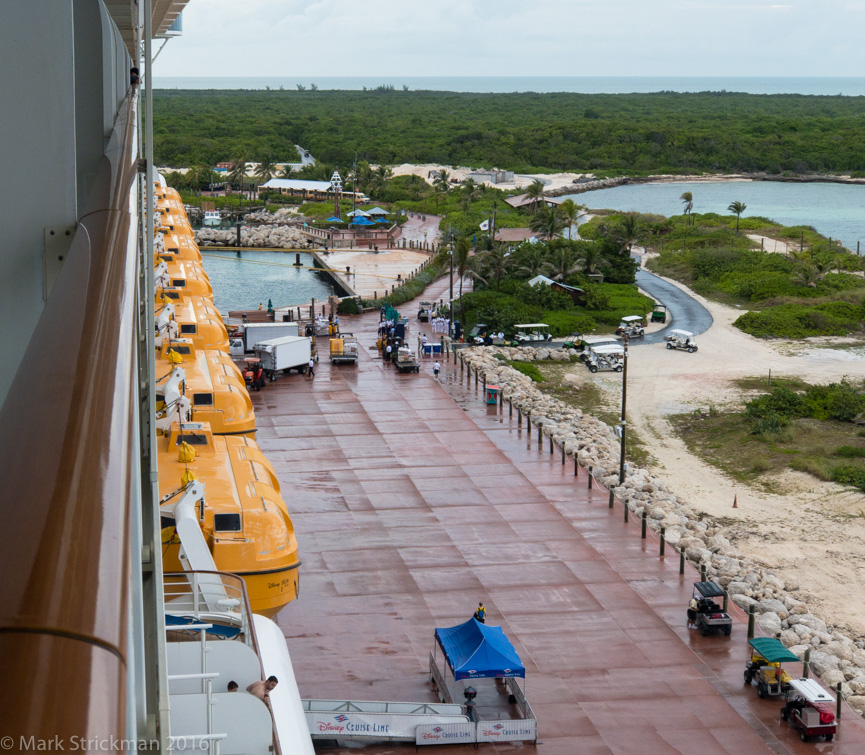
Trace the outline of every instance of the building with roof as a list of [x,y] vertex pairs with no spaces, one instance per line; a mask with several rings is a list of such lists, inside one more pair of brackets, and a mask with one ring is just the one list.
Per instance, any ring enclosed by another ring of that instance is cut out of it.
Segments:
[[540,285],[544,285],[548,286],[554,290],[561,291],[569,295],[575,304],[584,304],[586,299],[585,292],[583,289],[558,282],[543,275],[538,275],[528,281],[528,284],[533,287]]
[[[329,181],[322,181],[288,178],[273,178],[258,187],[258,195],[267,192],[276,192],[284,195],[301,197],[306,200],[317,201],[334,200],[334,195]],[[341,191],[340,196],[350,199],[354,198],[356,193],[349,191]],[[368,201],[367,197],[361,192],[356,192],[357,201]]]
[[465,178],[470,178],[477,183],[488,182],[492,184],[505,183],[514,183],[514,171],[494,170],[478,170],[468,174]]
[[[528,194],[522,194],[511,197],[505,199],[506,204],[516,209],[526,208],[532,206],[536,200],[528,196]],[[545,196],[537,200],[538,204],[542,202],[548,206],[555,207],[561,204],[564,200],[558,198]]]

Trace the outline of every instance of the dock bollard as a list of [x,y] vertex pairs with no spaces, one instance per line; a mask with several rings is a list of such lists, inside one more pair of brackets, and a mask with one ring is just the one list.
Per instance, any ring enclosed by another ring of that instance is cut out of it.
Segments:
[[520,407],[518,407],[517,412],[518,426],[518,430],[522,430],[522,412]]
[[700,568],[701,576],[701,581],[703,582],[707,581],[707,571],[706,564],[701,564]]
[[659,556],[664,558],[665,552],[665,535],[666,527],[661,526],[660,530],[659,543]]
[[755,608],[753,604],[748,606],[748,622],[747,639],[753,639],[754,637]]
[[592,490],[593,484],[593,466],[589,465],[588,476],[588,488]]
[[484,373],[483,379],[483,383],[482,390],[485,396],[486,392],[486,387],[487,383],[486,380],[486,376]]
[[479,381],[479,368],[475,368],[475,387],[477,388]]
[[498,396],[499,400],[499,413],[503,413],[503,390],[500,388]]
[[840,721],[841,717],[842,699],[842,682],[837,682],[835,686],[836,696],[836,722]]
[[538,445],[539,451],[542,447],[543,441],[543,427],[542,425],[538,425]]
[[728,611],[729,601],[728,603],[729,597],[728,593],[725,589],[723,595],[723,609],[722,607],[723,612],[727,613]]
[[608,503],[608,507],[609,509],[613,509],[614,505],[614,495],[612,490],[609,490]]
[[684,546],[678,550],[680,554],[679,575],[685,575],[686,554]]
[[575,449],[574,456],[574,477],[578,479],[579,468],[578,453]]
[[512,400],[509,396],[509,417],[513,417],[513,407]]
[[563,467],[566,463],[566,456],[565,445],[563,442],[561,449],[561,463]]
[[[807,679],[810,675],[810,665],[811,649],[810,647],[805,650],[803,661],[803,678]],[[750,606],[748,610],[753,609],[753,606]],[[749,626],[751,621],[749,618]]]
[[553,455],[554,451],[554,442],[553,437],[551,434],[549,437],[549,449],[550,455]]
[[641,539],[647,539],[647,517],[645,509],[644,509],[641,515]]
[[623,519],[625,523],[629,523],[629,508],[627,502],[624,502],[624,514]]

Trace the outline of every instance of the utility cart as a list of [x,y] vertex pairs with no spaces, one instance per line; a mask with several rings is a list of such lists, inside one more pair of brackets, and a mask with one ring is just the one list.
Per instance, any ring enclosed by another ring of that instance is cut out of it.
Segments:
[[624,367],[624,346],[620,344],[593,345],[587,349],[586,364],[591,373],[595,373],[601,370],[610,370],[618,372],[622,372]]
[[828,742],[834,738],[837,728],[834,707],[835,699],[829,694],[813,679],[800,678],[791,680],[787,701],[781,710],[781,718],[799,730],[800,737],[803,742],[812,737],[822,737]]
[[428,301],[422,301],[419,306],[418,315],[418,320],[424,322],[428,322],[430,318],[433,307],[433,303]]
[[397,354],[394,363],[397,369],[400,373],[409,372],[419,373],[419,365],[414,353],[406,346],[402,346],[397,349]]
[[343,333],[330,339],[330,359],[332,364],[342,363],[357,364],[359,352],[358,341],[351,333]]
[[656,322],[665,323],[667,319],[667,309],[665,305],[658,303],[654,305],[653,310],[651,316],[651,322]]
[[787,649],[777,638],[751,638],[748,643],[752,647],[750,660],[746,664],[744,675],[744,684],[756,683],[758,696],[763,698],[785,694],[791,689],[790,685],[792,678],[780,665],[784,662],[799,662],[798,658]]
[[694,583],[693,598],[697,600],[694,622],[701,635],[705,636],[714,631],[718,631],[729,637],[732,630],[732,618],[715,602],[715,598],[723,598],[724,590],[717,584],[710,581]]

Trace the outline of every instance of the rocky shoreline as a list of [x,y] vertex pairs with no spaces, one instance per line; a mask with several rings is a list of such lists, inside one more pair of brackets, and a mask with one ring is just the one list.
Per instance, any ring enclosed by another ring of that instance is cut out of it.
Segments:
[[667,543],[684,551],[687,559],[699,569],[705,567],[708,577],[726,589],[732,601],[746,611],[754,607],[757,624],[767,636],[777,636],[800,660],[810,650],[810,668],[833,690],[840,682],[842,694],[853,709],[865,717],[865,639],[849,637],[810,612],[805,602],[795,597],[798,585],[738,555],[720,528],[678,498],[661,479],[646,469],[627,464],[624,485],[618,485],[619,441],[612,426],[540,391],[529,378],[508,365],[502,358],[514,361],[550,360],[567,362],[578,353],[574,350],[525,347],[469,347],[458,352],[460,359],[483,376],[487,382],[501,386],[503,396],[530,418],[530,422],[585,468],[593,467],[594,476],[639,518],[646,512],[648,526],[657,533],[664,526]]
[[[306,238],[296,226],[281,224],[263,224],[255,226],[241,228],[241,242],[244,247],[300,249],[310,249],[316,247],[310,240]],[[236,244],[237,238],[236,229],[224,230],[208,228],[204,228],[195,231],[195,241],[200,247],[213,246],[232,246]]]
[[554,197],[588,192],[600,189],[611,188],[629,184],[664,183],[675,183],[755,181],[802,183],[838,183],[860,185],[865,184],[865,178],[855,178],[847,176],[832,176],[816,174],[809,174],[798,176],[787,176],[764,173],[748,174],[688,175],[678,175],[664,174],[640,177],[623,176],[612,178],[590,180],[561,187],[545,192],[546,196]]

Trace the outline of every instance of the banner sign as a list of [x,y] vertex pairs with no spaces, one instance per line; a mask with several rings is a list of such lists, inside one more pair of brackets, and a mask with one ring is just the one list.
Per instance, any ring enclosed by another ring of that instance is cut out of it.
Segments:
[[322,738],[366,738],[379,739],[402,738],[411,741],[415,741],[415,730],[421,717],[429,721],[429,716],[420,716],[372,713],[307,711],[306,715],[309,731],[312,736]]
[[462,723],[418,725],[415,730],[415,737],[416,745],[431,745],[457,743],[471,743],[475,741],[475,735],[476,731],[474,722]]
[[536,739],[537,722],[531,719],[523,720],[515,720],[483,721],[477,722],[477,742],[504,742]]

